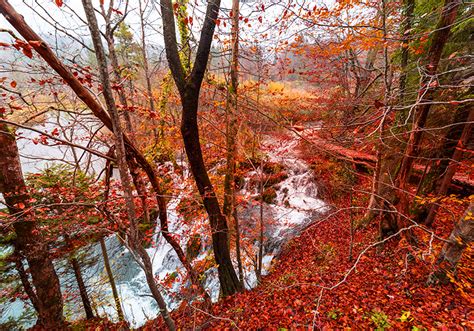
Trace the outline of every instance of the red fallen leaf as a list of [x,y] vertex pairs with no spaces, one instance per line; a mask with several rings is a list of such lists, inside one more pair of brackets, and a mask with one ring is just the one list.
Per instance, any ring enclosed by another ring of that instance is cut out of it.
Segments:
[[260,17],[259,15],[258,20],[261,24],[263,21],[263,20],[261,16]]
[[61,0],[55,0],[56,5],[59,7],[61,7],[63,5],[63,1]]
[[20,209],[24,209],[25,208],[25,204],[21,202],[17,204],[17,207]]
[[17,84],[17,82],[16,81],[12,81],[11,80],[10,85],[12,88],[16,88]]
[[55,136],[59,135],[59,131],[58,128],[55,128],[51,133],[51,135]]
[[244,19],[244,23],[248,23],[249,19],[247,17],[245,18]]

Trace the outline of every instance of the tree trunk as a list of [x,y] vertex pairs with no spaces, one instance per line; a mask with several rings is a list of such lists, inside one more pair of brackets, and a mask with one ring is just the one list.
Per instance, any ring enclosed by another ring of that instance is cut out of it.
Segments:
[[219,278],[223,296],[227,296],[241,290],[240,284],[232,264],[228,242],[228,227],[225,216],[221,212],[218,200],[213,187],[210,181],[203,159],[199,136],[197,121],[197,110],[198,98],[196,92],[183,99],[183,110],[181,131],[183,138],[186,152],[190,165],[192,173],[205,208],[208,214],[211,227],[214,254],[218,268]]
[[220,0],[209,0],[194,64],[190,75],[186,75],[179,54],[176,36],[175,22],[171,0],[160,0],[162,14],[165,45],[168,63],[179,91],[182,105],[182,112],[181,131],[190,167],[205,208],[208,214],[211,227],[214,254],[218,269],[219,278],[223,295],[227,296],[241,290],[241,286],[232,264],[228,242],[228,227],[226,219],[221,211],[218,200],[208,175],[203,159],[197,120],[200,90],[206,69],[220,4]]
[[456,110],[452,124],[443,140],[443,144],[438,150],[434,157],[440,161],[433,162],[434,164],[426,176],[428,180],[426,180],[422,187],[422,192],[425,194],[436,192],[439,188],[453,156],[464,129],[465,123],[468,119],[470,112],[469,107],[472,105],[458,105]]
[[[384,68],[383,74],[384,88],[384,105],[382,109],[383,113],[379,126],[379,140],[376,146],[376,162],[372,182],[372,186],[367,211],[364,217],[369,223],[376,215],[376,210],[379,205],[377,192],[379,191],[379,186],[381,174],[383,151],[385,144],[383,140],[385,135],[385,124],[387,115],[391,112],[391,106],[389,105],[391,94],[391,88],[392,84],[391,77],[391,70],[386,39],[387,35],[386,20],[387,16],[386,1],[382,0],[382,15],[383,42],[384,46],[383,48]],[[377,106],[377,112],[379,109]]]
[[86,313],[86,319],[90,319],[94,318],[94,316],[91,303],[88,295],[86,286],[83,279],[82,274],[78,260],[74,257],[73,256],[70,260],[70,261],[78,286],[85,313]]
[[238,35],[240,13],[239,4],[239,0],[233,0],[232,5],[232,27],[231,36],[232,52],[230,66],[230,85],[228,91],[226,113],[226,143],[227,151],[226,160],[227,166],[224,181],[224,195],[223,212],[227,219],[228,224],[232,224],[232,217],[234,220],[234,224],[236,243],[236,252],[239,276],[240,283],[243,289],[243,270],[241,258],[240,245],[239,221],[237,217],[235,193],[235,178],[237,149],[238,121],[238,92],[239,74],[238,70],[239,44],[239,33]]
[[110,264],[106,246],[104,238],[100,238],[99,243],[100,241],[101,250],[104,262],[104,264],[112,291],[119,321],[123,321],[124,319],[124,314],[122,309],[119,295],[116,286],[115,281],[112,270]]
[[411,39],[411,31],[413,19],[413,14],[415,6],[415,0],[404,0],[403,9],[403,19],[401,32],[402,36],[401,57],[401,72],[399,80],[399,101],[403,106],[405,98],[406,90],[407,71],[409,56],[409,43]]
[[146,40],[144,24],[144,12],[142,9],[142,0],[139,0],[139,14],[140,18],[141,40],[141,48],[145,77],[147,92],[147,96],[149,103],[151,113],[155,113],[155,109],[154,104],[152,88],[149,69],[148,59],[146,51]]
[[[102,43],[97,21],[91,1],[92,0],[82,0],[88,23],[92,39],[99,68],[100,79],[103,87],[103,95],[111,118],[113,130],[116,140],[116,153],[119,172],[124,194],[129,224],[129,229],[127,230],[129,246],[140,257],[146,276],[150,275],[154,280],[151,261],[145,249],[143,248],[136,222],[136,215],[135,206],[133,201],[132,190],[128,170],[123,134],[120,126],[120,122],[111,87],[107,67],[107,61]],[[153,279],[153,282],[148,282],[151,292],[159,307],[165,321],[170,330],[175,330],[174,323],[168,314],[166,305],[156,284]]]
[[31,302],[35,310],[35,311],[39,312],[40,308],[40,304],[35,292],[29,280],[28,274],[26,273],[21,256],[17,254],[15,254],[15,267],[19,275],[21,283],[22,283],[23,287]]
[[[455,174],[458,165],[461,160],[464,151],[470,139],[472,132],[472,128],[474,121],[474,110],[471,108],[466,124],[464,124],[464,129],[452,156],[451,161],[447,169],[438,189],[437,194],[439,196],[446,196],[448,189]],[[440,205],[436,203],[431,205],[428,215],[426,218],[424,223],[429,226],[431,226],[434,220],[437,211]]]
[[19,254],[25,256],[28,263],[37,299],[31,298],[37,301],[38,315],[37,325],[52,330],[58,330],[64,328],[63,303],[59,281],[47,248],[47,244],[40,235],[29,204],[30,197],[23,177],[19,155],[14,133],[10,132],[6,124],[0,123],[0,167],[0,191],[3,195],[10,214],[14,222],[13,226],[16,236],[15,248]]
[[[102,14],[105,20],[106,25],[105,26],[105,37],[107,45],[109,52],[109,57],[110,61],[113,71],[116,84],[120,83],[122,79],[118,59],[115,48],[114,32],[111,25],[110,16],[107,12],[106,14],[102,3],[101,4]],[[128,108],[127,98],[124,91],[124,87],[122,85],[117,91],[120,102],[125,109],[123,111],[124,118],[125,120],[126,130],[129,134],[133,134],[133,128]],[[111,2],[110,5],[114,5]]]
[[260,211],[259,220],[259,247],[257,259],[257,263],[256,278],[260,283],[262,271],[263,254],[264,240],[264,196],[263,198],[264,190],[264,172],[263,170],[264,166],[263,159],[260,165],[260,183],[259,187],[260,201],[260,206],[259,213]]
[[[415,119],[413,125],[401,163],[395,184],[398,190],[400,211],[403,215],[408,215],[409,200],[407,192],[407,186],[409,177],[414,161],[420,150],[420,144],[423,131],[434,96],[435,90],[430,87],[431,81],[436,74],[443,49],[449,37],[451,27],[455,21],[461,0],[445,0],[441,15],[431,41],[431,45],[428,51],[427,56],[426,76],[423,79],[420,88],[420,96],[419,101],[420,105],[415,108]],[[399,217],[399,221],[398,228],[402,228],[404,224],[403,217]]]
[[454,270],[464,251],[467,246],[474,241],[474,203],[471,202],[465,213],[455,225],[453,230],[448,238],[449,242],[444,245],[440,254],[436,262],[440,269],[436,276],[439,278],[445,278],[446,274]]

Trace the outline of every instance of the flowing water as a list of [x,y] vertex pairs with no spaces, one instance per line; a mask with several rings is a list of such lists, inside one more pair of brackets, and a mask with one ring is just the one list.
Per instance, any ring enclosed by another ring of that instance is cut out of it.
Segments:
[[[249,203],[238,208],[238,213],[245,237],[245,228],[253,228],[260,219],[261,207],[263,214],[265,239],[262,275],[267,273],[275,256],[279,253],[283,245],[316,218],[327,210],[325,203],[318,198],[317,180],[308,165],[299,157],[297,145],[299,140],[296,135],[288,139],[267,137],[263,147],[269,161],[281,164],[288,177],[273,186],[277,195],[272,204]],[[156,318],[158,311],[157,305],[149,294],[144,273],[139,267],[128,250],[114,237],[109,237],[106,242],[126,318],[134,327],[142,325],[149,319]],[[157,279],[162,281],[171,274],[178,275],[171,289],[162,290],[170,309],[176,308],[180,304],[179,293],[185,272],[172,248],[159,233],[159,225],[155,237],[155,245],[147,250],[153,262],[153,268]],[[96,292],[100,288],[100,297],[92,298],[97,307],[97,312],[102,316],[106,315],[113,319],[117,318],[110,288],[105,280],[105,272],[99,244],[95,244],[83,250],[93,263],[83,270],[86,284]],[[186,247],[187,232],[193,229],[181,219],[176,209],[181,200],[187,198],[190,184],[185,179],[190,176],[186,171],[180,175],[172,172],[172,182],[178,195],[171,199],[168,205],[168,217],[171,231],[180,237],[182,247]],[[244,201],[251,201],[259,195],[258,186],[252,185],[261,173],[261,169],[257,168],[246,174],[242,190],[238,193]],[[206,272],[204,284],[214,302],[218,299],[219,287],[216,268],[211,268]],[[58,152],[47,146],[38,145],[31,150],[31,144],[20,144],[20,151],[39,155],[50,155],[63,158],[65,154],[49,154]],[[70,319],[83,318],[80,301],[66,301],[66,310]],[[250,289],[258,283],[252,266],[244,269],[246,287]],[[210,249],[210,239],[203,235],[204,245],[195,261],[202,260],[212,253]],[[17,316],[24,306],[17,300],[8,311],[10,316]],[[254,246],[254,252],[258,250],[258,242],[254,239],[250,244]],[[27,171],[33,171],[32,165],[24,163]],[[66,269],[59,261],[57,265],[58,270]],[[64,290],[73,292],[78,290],[73,286]],[[35,163],[35,169],[44,167],[44,164]],[[193,225],[205,224],[207,220],[201,220]],[[31,325],[34,321],[29,320],[25,325]],[[0,321],[5,321],[8,316],[3,316]],[[69,283],[74,284],[74,280],[68,279]]]

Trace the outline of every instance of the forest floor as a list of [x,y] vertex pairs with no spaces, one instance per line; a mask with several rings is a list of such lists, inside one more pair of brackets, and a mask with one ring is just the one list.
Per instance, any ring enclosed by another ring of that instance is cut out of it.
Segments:
[[[270,271],[255,288],[221,300],[212,306],[211,311],[205,312],[187,303],[183,303],[172,315],[179,329],[235,329],[251,330],[256,329],[287,330],[314,329],[325,330],[349,328],[354,329],[453,330],[474,330],[474,305],[472,285],[472,251],[465,254],[459,265],[457,277],[446,284],[427,284],[428,280],[433,271],[433,263],[443,243],[420,230],[415,232],[420,240],[420,247],[414,248],[398,237],[392,238],[378,245],[378,219],[366,225],[357,225],[351,237],[350,197],[347,192],[333,202],[333,210],[325,216],[316,220],[299,235],[288,242],[278,259],[275,259]],[[449,236],[454,221],[462,215],[466,207],[466,202],[453,198],[446,201],[433,227],[435,235],[445,238]],[[158,317],[145,324],[140,330],[152,330],[165,329],[162,318]],[[356,180],[361,192],[370,188],[370,176],[361,175]],[[117,325],[113,326],[106,321],[102,321],[103,330],[122,329]],[[353,193],[352,202],[364,201],[361,196]],[[362,215],[353,212],[354,225]],[[91,330],[102,329],[95,323]],[[352,258],[348,257],[352,241]],[[318,163],[330,161],[321,158]]]
[[[423,330],[427,329],[448,330],[461,330],[474,329],[474,321],[472,281],[472,258],[463,258],[458,269],[458,277],[447,284],[428,285],[427,281],[433,270],[433,262],[442,246],[442,241],[430,240],[431,236],[419,229],[416,234],[420,240],[420,247],[415,249],[397,237],[375,246],[378,241],[378,221],[374,220],[370,224],[357,227],[352,237],[353,248],[352,259],[348,259],[351,242],[349,197],[347,193],[335,203],[334,212],[316,221],[298,236],[294,238],[287,244],[279,258],[274,263],[268,276],[263,277],[261,284],[252,290],[237,294],[214,304],[210,313],[204,313],[185,303],[172,314],[180,329],[280,329],[337,329],[349,327],[355,329],[390,329]],[[434,225],[436,235],[446,238],[452,229],[454,221],[460,217],[466,208],[466,203],[456,199],[446,201]],[[141,330],[153,330],[163,327],[161,317],[146,324]],[[361,175],[357,180],[360,186],[369,189],[371,179]],[[354,214],[354,223],[363,215]],[[355,195],[351,198],[356,202],[360,198]]]

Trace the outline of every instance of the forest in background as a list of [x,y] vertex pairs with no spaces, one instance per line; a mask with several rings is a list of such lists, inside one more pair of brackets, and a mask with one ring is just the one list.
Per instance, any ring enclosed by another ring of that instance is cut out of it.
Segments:
[[0,329],[72,330],[239,329],[352,329],[465,330],[473,329],[473,289],[474,191],[472,126],[474,122],[473,91],[473,6],[461,0],[330,0],[326,1],[152,0],[0,0]]

